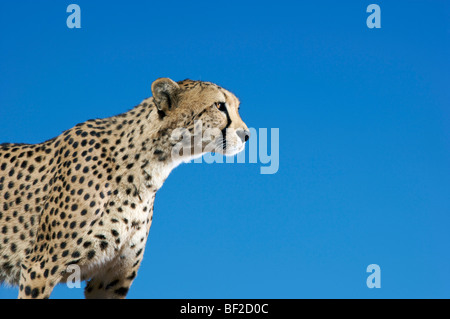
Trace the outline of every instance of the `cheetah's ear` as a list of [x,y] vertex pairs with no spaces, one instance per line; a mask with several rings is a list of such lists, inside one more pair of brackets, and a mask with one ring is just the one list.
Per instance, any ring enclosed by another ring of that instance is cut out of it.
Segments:
[[153,82],[151,87],[154,100],[158,110],[165,112],[172,109],[174,107],[176,107],[177,96],[180,88],[178,84],[172,80],[168,78],[159,78]]

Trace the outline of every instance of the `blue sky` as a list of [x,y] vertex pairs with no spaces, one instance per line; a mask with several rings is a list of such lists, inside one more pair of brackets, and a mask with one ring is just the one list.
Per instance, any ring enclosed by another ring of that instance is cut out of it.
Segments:
[[[450,3],[446,1],[225,1],[93,1],[7,0],[0,5],[0,142],[38,143],[58,135],[64,130],[88,119],[113,116],[129,109],[151,94],[150,85],[154,79],[165,76],[177,80],[188,78],[215,82],[232,91],[241,99],[241,115],[250,128],[280,128],[280,170],[274,175],[260,175],[261,163],[231,164],[186,164],[175,169],[157,195],[154,218],[142,266],[128,298],[450,298],[450,169],[450,40]],[[369,289],[366,285],[366,266],[377,263],[381,269],[381,289]],[[68,29],[66,8],[71,2],[81,6],[81,29]],[[381,29],[368,29],[366,7],[373,2],[381,7]],[[81,298],[84,292],[61,285],[54,291],[53,298]],[[16,289],[1,287],[0,298],[16,298]]]

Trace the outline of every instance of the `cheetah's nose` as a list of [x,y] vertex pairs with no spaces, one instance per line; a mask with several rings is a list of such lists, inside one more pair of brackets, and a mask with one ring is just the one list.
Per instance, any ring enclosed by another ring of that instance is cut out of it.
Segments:
[[244,130],[240,129],[242,130],[237,130],[236,133],[239,137],[244,143],[249,140],[250,136],[250,132],[246,130]]

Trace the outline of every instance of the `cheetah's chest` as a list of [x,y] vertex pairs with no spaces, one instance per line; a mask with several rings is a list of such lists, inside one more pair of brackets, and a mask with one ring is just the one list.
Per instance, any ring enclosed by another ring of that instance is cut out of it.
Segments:
[[83,267],[82,271],[84,279],[90,278],[96,273],[110,269],[114,269],[118,264],[130,264],[129,266],[135,263],[137,259],[142,257],[152,221],[153,212],[154,194],[135,203],[135,205],[128,204],[123,206],[122,210],[110,210],[108,214],[104,217],[102,226],[99,226],[93,233],[97,234],[97,238],[102,238],[104,245],[100,244],[98,253],[92,261]]

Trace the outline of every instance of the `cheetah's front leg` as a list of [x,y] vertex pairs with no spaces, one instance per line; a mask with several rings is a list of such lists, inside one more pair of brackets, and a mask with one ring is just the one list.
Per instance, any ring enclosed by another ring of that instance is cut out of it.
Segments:
[[[58,273],[58,266],[54,265],[49,266],[48,259],[45,254],[40,256],[34,252],[22,265],[21,274],[19,285],[19,292],[18,299],[48,299],[55,285],[58,284],[61,279],[60,271]],[[36,263],[37,259],[41,262]]]

